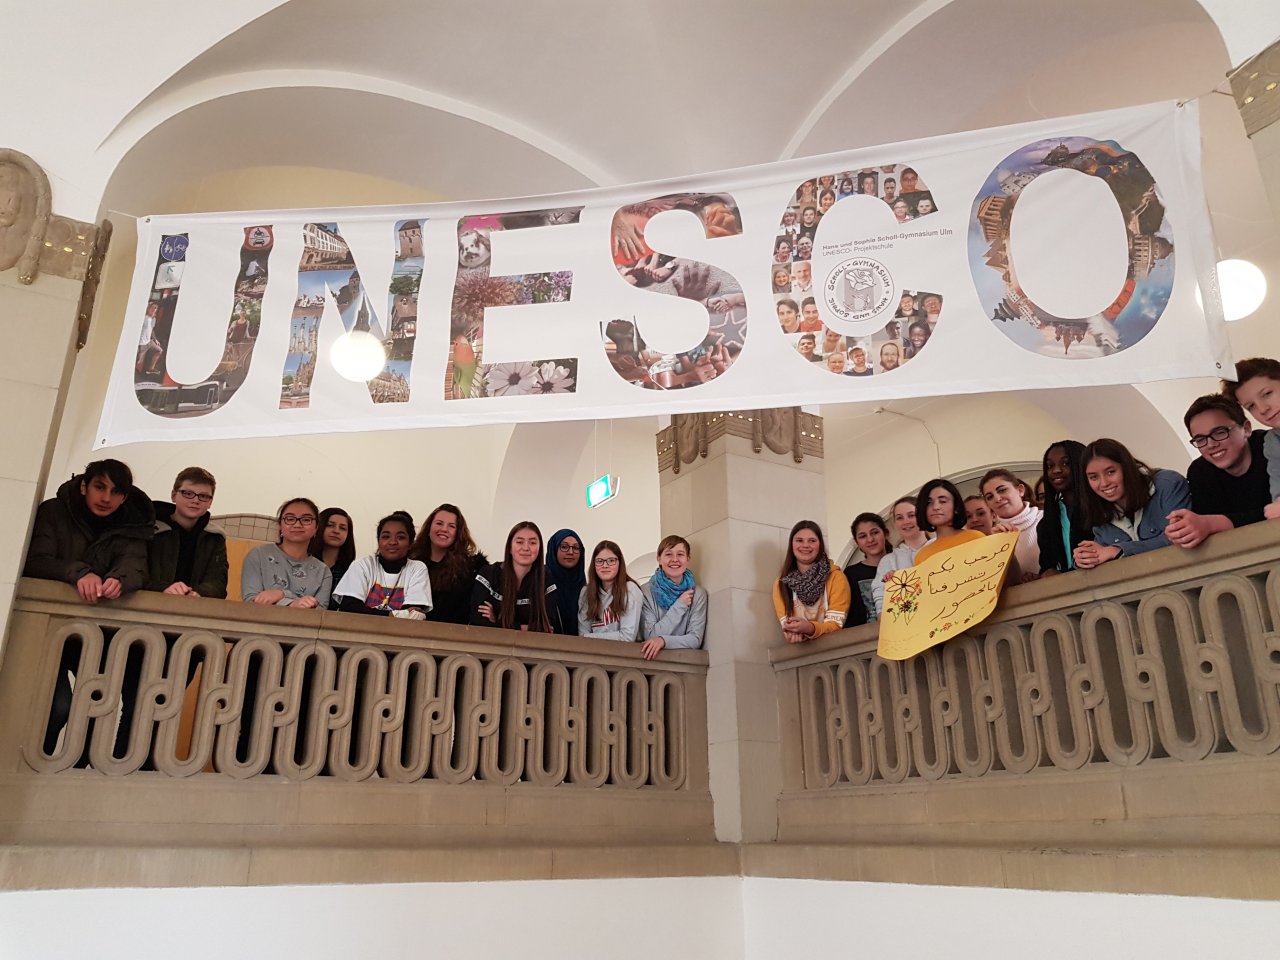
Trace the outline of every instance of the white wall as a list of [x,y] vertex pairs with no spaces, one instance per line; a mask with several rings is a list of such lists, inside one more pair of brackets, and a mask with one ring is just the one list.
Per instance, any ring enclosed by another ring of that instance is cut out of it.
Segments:
[[584,880],[255,888],[131,889],[0,893],[0,960],[58,960],[89,955],[98,960],[229,960],[391,960],[395,958],[457,958],[461,960],[565,960],[575,957],[639,960],[694,958],[701,960],[735,960],[743,956],[740,879],[720,878]]
[[1237,958],[1244,960],[1275,956],[1280,903],[1195,898],[918,886],[747,877],[743,882],[746,960],[861,956],[881,960],[1034,958],[1038,960],[1105,960]]
[[857,955],[882,960],[934,957],[956,960],[1034,957],[1038,960],[1172,960],[1233,957],[1245,960],[1274,956],[1280,908],[1276,902],[754,878],[716,877],[331,886],[45,891],[0,893],[0,960],[56,960],[83,955],[105,960],[224,960],[431,957],[507,960],[515,955],[532,960],[686,960],[815,960]]

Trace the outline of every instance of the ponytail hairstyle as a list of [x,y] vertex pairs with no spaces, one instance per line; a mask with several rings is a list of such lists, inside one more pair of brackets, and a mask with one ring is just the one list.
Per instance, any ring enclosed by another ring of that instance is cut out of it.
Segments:
[[[1047,513],[1050,504],[1055,503],[1060,499],[1067,507],[1069,516],[1078,518],[1082,499],[1082,491],[1088,487],[1084,475],[1084,462],[1082,458],[1086,448],[1084,444],[1072,439],[1065,439],[1051,443],[1046,449],[1042,461],[1042,469],[1045,482],[1045,508]],[[1049,466],[1049,454],[1056,448],[1061,448],[1071,473],[1071,483],[1067,490],[1059,493],[1048,480]]]
[[[379,544],[382,531],[388,523],[397,523],[404,527],[411,543],[415,540],[416,533],[412,516],[406,511],[397,510],[379,520],[377,527],[377,540]],[[380,547],[375,547],[376,554]]]
[[[1111,438],[1101,438],[1086,446],[1081,458],[1082,474],[1080,481],[1073,480],[1080,488],[1082,509],[1085,522],[1089,527],[1097,527],[1126,516],[1131,516],[1148,505],[1151,499],[1150,485],[1154,470],[1143,462],[1135,458],[1123,444]],[[1099,457],[1112,460],[1120,466],[1124,485],[1124,495],[1119,503],[1111,503],[1102,499],[1092,488],[1083,474],[1092,460]]]
[[618,561],[617,576],[613,582],[611,601],[608,609],[614,622],[618,622],[626,611],[628,600],[627,583],[634,582],[627,573],[625,560],[621,548],[614,541],[602,540],[593,549],[590,563],[587,569],[587,616],[590,621],[595,622],[601,620],[600,595],[601,586],[595,570],[595,559],[603,549],[614,553]]
[[[986,501],[985,487],[990,481],[998,479],[1007,480],[1017,489],[1025,507],[1029,505],[1034,505],[1034,496],[1033,492],[1026,482],[1005,468],[993,468],[986,473],[979,482],[979,491],[982,501]],[[994,519],[998,520],[1003,518],[995,517]]]
[[278,529],[277,540],[277,545],[283,544],[282,520],[289,507],[297,503],[301,503],[308,507],[313,515],[317,517],[317,527],[319,523],[319,509],[314,502],[310,498],[302,497],[297,497],[289,499],[282,503],[277,512],[276,519]]
[[[880,514],[873,512],[863,512],[856,516],[850,525],[850,534],[854,538],[855,548],[861,551],[861,547],[857,546],[857,529],[864,524],[871,524],[879,528],[883,535],[884,551],[883,556],[893,549],[891,544],[889,527],[884,519]],[[866,554],[862,551],[865,559]]]
[[[501,590],[503,599],[499,613],[498,626],[509,629],[518,629],[516,610],[518,594],[522,586],[527,584],[530,602],[529,631],[534,632],[549,633],[553,632],[546,606],[546,568],[541,558],[543,538],[539,528],[533,521],[523,521],[516,524],[509,533],[506,541],[501,571]],[[538,554],[522,582],[517,580],[512,559],[512,545],[515,535],[524,530],[529,530],[538,536],[539,544]]]
[[479,551],[471,535],[462,511],[453,503],[441,503],[427,516],[409,552],[409,558],[427,563],[431,561],[430,529],[437,515],[443,512],[453,514],[456,519],[455,540],[446,550],[438,568],[432,572],[432,589],[449,590],[462,583],[469,583],[474,575],[474,559]]
[[[850,535],[856,537],[858,527],[865,523],[871,523],[879,527],[884,535],[887,543],[890,535],[890,530],[885,520],[880,514],[872,512],[863,512],[855,517],[850,526]],[[914,498],[905,498],[904,502],[909,502],[914,503]]]
[[308,551],[310,555],[322,560],[325,547],[323,535],[330,519],[336,516],[346,518],[348,525],[347,540],[339,547],[334,566],[339,570],[348,568],[356,557],[356,549],[354,541],[354,527],[352,519],[348,512],[338,507],[331,507],[319,512],[316,531],[310,543]]

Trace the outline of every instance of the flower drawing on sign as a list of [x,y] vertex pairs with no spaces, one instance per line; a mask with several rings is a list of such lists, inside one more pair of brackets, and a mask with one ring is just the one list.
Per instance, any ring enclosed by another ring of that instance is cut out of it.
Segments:
[[918,599],[922,589],[922,583],[914,568],[907,568],[893,572],[886,589],[886,610],[896,622],[900,616],[904,623],[909,623],[918,609]]
[[486,381],[489,395],[498,397],[527,395],[540,391],[537,386],[538,369],[531,363],[521,361],[510,363],[500,363],[491,365],[486,372]]

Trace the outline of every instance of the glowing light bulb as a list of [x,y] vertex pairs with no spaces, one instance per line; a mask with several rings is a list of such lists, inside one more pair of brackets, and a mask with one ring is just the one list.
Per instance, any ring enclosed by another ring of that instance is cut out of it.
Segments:
[[367,382],[383,370],[387,358],[385,350],[381,342],[369,332],[363,331],[344,332],[333,344],[329,356],[331,364],[341,377],[352,381]]
[[[1265,276],[1261,269],[1249,261],[1237,259],[1223,260],[1217,264],[1217,276],[1224,317],[1228,322],[1246,318],[1258,309],[1266,297],[1267,285]],[[1198,286],[1196,292],[1196,302],[1203,310],[1203,300]]]

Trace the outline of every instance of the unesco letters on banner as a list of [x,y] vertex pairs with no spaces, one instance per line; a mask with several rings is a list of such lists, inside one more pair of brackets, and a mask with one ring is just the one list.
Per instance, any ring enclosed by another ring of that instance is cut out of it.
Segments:
[[[1222,373],[1230,368],[1212,276],[1213,254],[1198,165],[1196,110],[1169,104],[1000,128],[671,181],[526,200],[405,207],[148,217],[140,221],[137,265],[97,444],[622,416],[1111,383]],[[1209,293],[1203,313],[1193,298],[1198,280]]]

